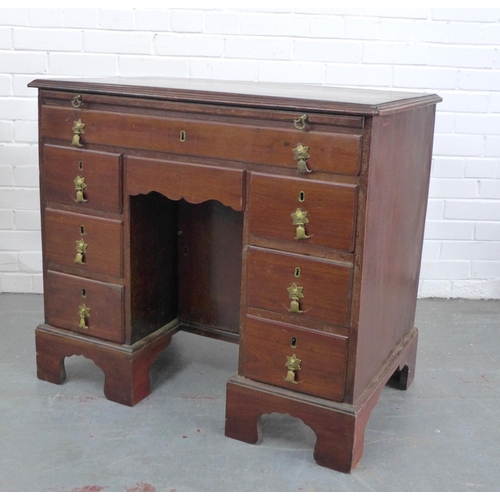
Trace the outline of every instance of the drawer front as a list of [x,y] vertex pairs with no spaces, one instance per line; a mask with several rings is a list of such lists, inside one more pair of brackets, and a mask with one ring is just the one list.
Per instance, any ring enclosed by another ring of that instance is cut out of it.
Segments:
[[87,271],[97,272],[116,277],[122,277],[123,273],[122,242],[122,222],[120,221],[89,216],[50,209],[45,210],[45,253],[48,266],[52,264],[68,266],[83,274]]
[[99,152],[49,145],[45,145],[43,150],[44,166],[45,199],[50,202],[60,203],[80,207],[121,213],[122,209],[121,182],[121,155],[103,152]]
[[150,193],[152,188],[172,200],[184,199],[189,203],[196,204],[215,199],[224,205],[232,208],[237,211],[242,211],[244,204],[244,171],[228,168],[224,168],[154,159],[130,157],[126,161],[126,193],[133,195]]
[[355,222],[357,198],[357,186],[267,175],[263,174],[252,174],[250,184],[250,205],[249,230],[252,235],[295,242],[303,247],[310,245],[327,247],[333,249],[350,252],[354,251]]
[[123,343],[124,333],[124,313],[123,286],[105,283],[97,281],[50,271],[48,271],[46,277],[46,322],[51,325],[101,339],[119,343]]
[[359,171],[362,134],[353,132],[349,133],[328,132],[311,130],[306,132],[278,126],[272,122],[250,123],[242,119],[227,121],[193,119],[187,114],[178,114],[174,117],[85,109],[76,111],[62,106],[43,105],[41,123],[43,136],[65,140],[71,144],[75,135],[73,129],[75,121],[81,120],[84,128],[78,139],[81,144],[102,144],[133,149],[143,149],[241,161],[259,164],[273,165],[298,169],[297,153],[293,150],[301,145],[307,149],[307,168],[313,171],[357,175]]
[[247,317],[244,341],[244,376],[251,379],[292,390],[317,396],[339,402],[343,400],[345,379],[347,350],[347,338],[338,337],[275,322],[261,320],[253,317]]
[[247,256],[247,306],[254,307],[289,315],[290,321],[300,318],[309,319],[340,326],[348,326],[352,267],[339,265],[320,259],[314,259],[283,252],[271,251],[250,247]]

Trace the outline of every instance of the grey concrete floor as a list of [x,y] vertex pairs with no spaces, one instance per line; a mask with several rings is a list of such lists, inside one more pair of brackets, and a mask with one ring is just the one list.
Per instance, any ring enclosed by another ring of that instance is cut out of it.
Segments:
[[34,329],[43,319],[42,296],[0,294],[0,491],[104,491],[109,492],[152,491],[499,491],[500,483],[500,301],[420,300],[416,323],[420,331],[416,378],[411,388],[406,392],[386,387],[367,425],[363,458],[351,474],[344,474],[315,465],[312,454],[316,435],[299,420],[286,415],[264,415],[262,440],[255,446],[224,437],[225,383],[237,368],[237,346],[182,332],[174,336],[171,346],[158,357],[151,374],[153,393],[132,409],[106,400],[102,392],[104,375],[90,360],[74,356],[66,359],[67,381],[59,386],[36,379]]

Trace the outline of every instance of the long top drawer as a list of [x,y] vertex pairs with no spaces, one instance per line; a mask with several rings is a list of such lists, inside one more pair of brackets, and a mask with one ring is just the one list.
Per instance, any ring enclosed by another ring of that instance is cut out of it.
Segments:
[[137,112],[84,109],[78,110],[50,104],[42,106],[41,126],[42,135],[47,138],[65,140],[71,145],[74,136],[73,127],[79,119],[84,126],[80,138],[80,144],[100,144],[132,149],[138,149],[237,161],[298,169],[297,148],[307,148],[307,168],[315,172],[324,172],[351,175],[357,175],[359,171],[361,143],[361,134],[359,130],[351,130],[348,134],[326,129],[304,131],[285,128],[284,124],[263,120],[257,124],[248,122],[244,119],[220,121],[207,119],[195,119],[187,113],[171,115],[167,111],[155,115]]

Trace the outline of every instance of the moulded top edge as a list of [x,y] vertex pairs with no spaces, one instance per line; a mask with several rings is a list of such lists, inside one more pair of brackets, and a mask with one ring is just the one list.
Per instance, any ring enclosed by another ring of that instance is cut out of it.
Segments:
[[103,79],[36,79],[27,86],[50,90],[63,90],[75,92],[104,94],[142,98],[174,100],[178,101],[256,107],[265,107],[277,109],[289,109],[314,112],[331,112],[355,115],[377,115],[413,107],[438,103],[442,100],[438,95],[375,89],[282,83],[245,82],[233,81],[162,78],[139,78],[116,77]]

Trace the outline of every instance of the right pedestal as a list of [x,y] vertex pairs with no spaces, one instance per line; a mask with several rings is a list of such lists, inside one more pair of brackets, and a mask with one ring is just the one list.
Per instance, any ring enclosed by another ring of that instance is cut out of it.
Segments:
[[390,378],[400,389],[406,390],[411,383],[415,368],[418,334],[415,327],[405,338],[397,350],[384,366],[376,378],[354,405],[338,403],[253,381],[237,375],[233,376],[227,383],[226,406],[226,419],[225,436],[255,445],[260,439],[260,418],[263,414],[276,413],[287,414],[300,419],[315,432],[317,439],[314,450],[314,458],[319,465],[342,472],[348,473],[354,468],[361,458],[363,451],[365,431],[371,412],[377,403],[384,386]]

